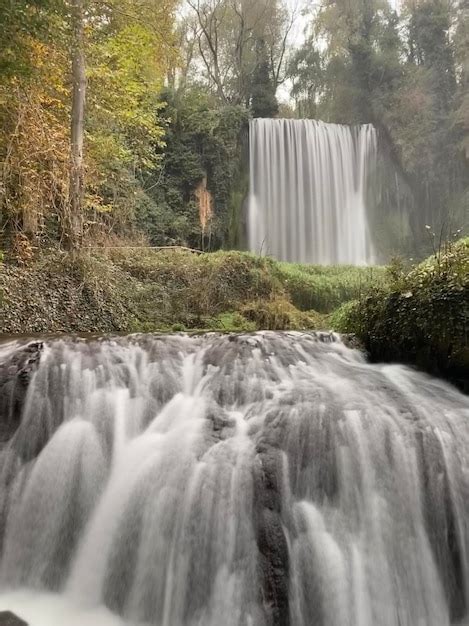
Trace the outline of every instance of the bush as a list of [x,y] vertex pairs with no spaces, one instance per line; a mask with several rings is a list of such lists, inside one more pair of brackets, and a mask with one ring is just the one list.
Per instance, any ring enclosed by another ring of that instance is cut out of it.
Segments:
[[390,360],[411,362],[434,373],[440,373],[458,382],[464,387],[468,387],[469,373],[469,238],[448,246],[420,264],[407,270],[396,262],[388,269],[388,285],[371,291],[354,303],[334,314],[334,323],[339,330],[355,333],[363,342],[375,360]]
[[9,266],[0,273],[0,288],[6,295],[0,307],[2,329],[4,333],[81,332],[140,332],[184,330],[235,330],[317,328],[324,319],[314,312],[300,312],[290,301],[277,272],[277,265],[273,260],[239,252],[220,252],[208,254],[198,254],[182,249],[164,250],[112,248],[103,253],[83,254],[76,259],[62,253],[50,253],[23,267]]
[[270,261],[247,253],[231,252],[220,252],[209,254],[197,254],[178,249],[167,251],[145,251],[138,255],[118,251],[112,255],[113,261],[132,276],[142,283],[141,296],[163,323],[171,323],[176,320],[182,323],[188,328],[202,328],[204,319],[218,316],[223,313],[235,311],[244,303],[256,299],[270,299],[277,294],[284,294],[281,285],[273,275]]
[[118,267],[98,257],[83,256],[75,259],[64,253],[52,253],[26,266],[11,265],[2,267],[0,273],[0,291],[4,293],[0,305],[0,328],[2,333],[91,332],[131,331],[137,319],[134,297],[137,285]]

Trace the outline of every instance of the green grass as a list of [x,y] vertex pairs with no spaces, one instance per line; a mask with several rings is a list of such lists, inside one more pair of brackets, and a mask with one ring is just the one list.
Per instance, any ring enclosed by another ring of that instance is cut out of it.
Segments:
[[246,331],[261,329],[315,329],[328,327],[327,315],[343,303],[358,297],[363,290],[386,279],[382,268],[322,267],[283,263],[249,253],[233,251],[197,254],[182,249],[164,250],[118,248],[84,254],[74,260],[61,252],[44,255],[26,267],[10,267],[0,274],[0,290],[5,287],[8,297],[2,310],[5,332],[136,332],[197,330]]
[[371,288],[383,284],[386,280],[386,272],[384,267],[327,266],[306,265],[277,262],[275,266],[275,273],[286,291],[292,303],[299,309],[304,311],[313,310],[323,313],[330,313],[348,301],[356,299]]

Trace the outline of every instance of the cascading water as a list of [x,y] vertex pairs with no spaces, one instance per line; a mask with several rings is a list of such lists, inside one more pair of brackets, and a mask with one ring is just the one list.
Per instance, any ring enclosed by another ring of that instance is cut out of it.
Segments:
[[[168,626],[445,626],[467,619],[469,588],[469,399],[448,385],[399,365],[369,365],[361,353],[347,347],[333,334],[265,333],[235,336],[148,336],[89,341],[55,340],[45,344],[32,370],[20,411],[14,381],[4,394],[2,419],[9,428],[17,411],[16,430],[0,450],[0,610],[11,609],[34,626],[114,626],[118,624]],[[12,345],[0,350],[0,371],[10,371],[24,347]]]
[[268,254],[280,260],[305,263],[366,265],[373,263],[374,254],[367,221],[366,202],[368,175],[376,160],[377,142],[375,129],[370,125],[351,127],[308,120],[272,119],[253,119],[250,124],[250,190],[248,208],[248,234],[250,251]]

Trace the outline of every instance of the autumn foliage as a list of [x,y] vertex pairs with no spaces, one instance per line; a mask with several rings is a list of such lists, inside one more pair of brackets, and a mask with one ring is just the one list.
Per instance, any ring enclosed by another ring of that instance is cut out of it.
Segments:
[[[85,235],[96,223],[110,231],[130,220],[140,171],[155,162],[155,146],[162,145],[163,131],[158,96],[169,68],[177,62],[177,51],[174,44],[174,20],[175,0],[113,0],[109,2],[86,3],[85,20],[85,51],[87,71],[87,91],[85,141],[86,183],[84,205]],[[71,87],[70,66],[70,8],[67,1],[52,0],[48,2],[21,2],[12,9],[1,9],[0,80],[0,214],[2,239],[12,242],[20,234],[35,243],[42,243],[49,238],[60,241],[63,236],[63,218],[69,189]]]

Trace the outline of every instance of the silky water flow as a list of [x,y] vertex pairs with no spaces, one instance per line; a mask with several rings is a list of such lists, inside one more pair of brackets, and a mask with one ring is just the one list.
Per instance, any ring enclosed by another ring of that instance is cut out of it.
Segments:
[[250,250],[258,254],[267,254],[284,261],[329,265],[329,264],[373,265],[375,255],[370,235],[367,211],[367,192],[369,188],[369,178],[376,165],[377,151],[377,133],[372,125],[352,127],[309,120],[275,119],[253,119],[250,124],[250,191],[248,201],[248,237]]
[[[16,431],[0,448],[0,610],[12,610],[32,626],[115,626],[120,625],[193,626],[440,626],[468,623],[469,543],[469,399],[445,383],[402,366],[370,364],[333,334],[263,332],[251,335],[149,336],[95,340],[51,340],[38,347],[40,354],[25,391]],[[7,367],[25,347],[11,342],[0,349],[0,366]],[[12,420],[18,407],[4,402],[3,420]]]

